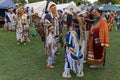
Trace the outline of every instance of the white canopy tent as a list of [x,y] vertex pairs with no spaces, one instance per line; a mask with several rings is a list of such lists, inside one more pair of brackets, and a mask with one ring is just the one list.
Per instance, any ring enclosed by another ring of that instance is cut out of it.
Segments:
[[[40,2],[30,3],[25,5],[24,7],[27,8],[25,7],[33,8],[35,13],[39,13],[37,14],[42,15],[43,12],[41,11],[45,10],[45,9],[47,2],[48,1],[38,1]],[[81,12],[81,9],[79,7],[78,8],[74,2],[69,2],[71,3],[59,4],[57,6],[57,10],[62,10],[62,12],[64,8],[68,8],[66,9],[70,10],[68,9],[73,8],[75,12],[80,11],[80,13],[78,14],[83,14],[87,11],[86,10],[82,10]],[[49,8],[51,4],[56,4],[54,2],[50,2],[48,6],[48,11],[49,9]]]
[[[78,7],[76,5],[74,2],[70,2],[72,3],[61,4],[57,5],[57,9],[60,10],[64,10],[62,9],[67,8],[68,9],[73,8],[75,12],[78,12],[79,11],[78,15],[83,14],[84,14],[88,11],[87,10],[89,7],[85,5],[82,5]],[[67,10],[68,14],[69,13],[71,12]]]
[[[43,11],[45,9],[47,2],[48,1],[40,1],[38,2],[27,4],[23,7],[27,8],[25,7],[33,8],[35,13],[39,13]],[[48,6],[48,10],[51,4],[56,4],[54,2],[50,2]]]
[[[29,7],[32,8],[33,6],[34,11],[37,13],[41,12],[44,8],[45,9],[47,1],[39,1],[41,2],[29,3],[31,4],[26,4],[25,7]],[[74,2],[70,2],[72,3],[59,4],[57,6],[57,10],[63,10],[65,8],[69,9],[72,8],[76,11],[75,12],[79,11],[79,10]],[[49,5],[54,4],[56,4],[54,2],[50,2]]]
[[60,4],[57,5],[57,9],[60,10],[64,10],[62,9],[66,8],[68,9],[73,8],[75,12],[79,11],[79,10],[75,3],[73,2],[70,3]]

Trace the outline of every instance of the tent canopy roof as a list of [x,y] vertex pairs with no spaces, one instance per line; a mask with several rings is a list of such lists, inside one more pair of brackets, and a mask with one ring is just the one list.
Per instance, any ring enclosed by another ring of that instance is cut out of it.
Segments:
[[92,9],[94,9],[98,8],[103,7],[102,10],[103,11],[120,11],[120,8],[112,4],[109,4],[105,5],[97,5],[92,7]]
[[105,5],[103,9],[103,11],[120,11],[120,8],[112,4],[107,4],[109,5]]
[[14,2],[13,2],[10,0],[0,0],[0,9],[8,9],[6,8],[11,7],[15,8],[15,6]]
[[57,5],[57,9],[59,10],[63,10],[65,8],[69,9],[72,8],[76,11],[75,12],[79,11],[79,10],[75,3],[73,2],[70,3],[60,4]]

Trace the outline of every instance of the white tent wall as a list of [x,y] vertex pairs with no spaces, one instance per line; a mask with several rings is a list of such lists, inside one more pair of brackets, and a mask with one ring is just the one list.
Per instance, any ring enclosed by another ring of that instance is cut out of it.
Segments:
[[45,10],[46,4],[48,2],[44,1],[39,4],[37,4],[37,7],[33,10],[36,10],[34,11],[38,13],[41,12],[44,8]]
[[[38,2],[27,4],[23,7],[27,8],[26,7],[32,8],[33,7],[35,13],[39,13],[43,11],[43,9],[45,9],[47,2],[48,1],[41,1],[39,2]],[[47,8],[48,11],[51,4],[56,4],[54,2],[50,2],[48,6],[48,10]]]
[[33,7],[35,13],[38,13],[44,9],[45,9],[46,3],[48,1],[42,1],[38,2],[27,4],[23,7],[27,8],[26,7],[32,8]]
[[66,8],[68,9],[73,8],[75,12],[79,11],[79,10],[75,3],[73,2],[70,3],[62,4],[57,5],[57,9],[60,10],[64,10],[62,9]]
[[[33,6],[34,11],[37,13],[41,12],[44,8],[45,9],[47,1],[39,1],[41,2],[37,2],[28,4],[25,5],[25,8],[28,7],[32,8]],[[69,9],[72,8],[76,11],[75,12],[79,11],[79,10],[75,3],[73,2],[69,3],[63,4],[58,4],[57,6],[57,10],[63,10],[65,8]],[[52,4],[56,4],[54,2],[50,2],[49,5],[50,6]]]
[[[42,11],[45,9],[47,2],[48,1],[40,1],[38,2],[27,4],[24,6],[25,8],[28,7],[32,8],[33,7],[35,13],[38,13],[40,17],[43,13]],[[80,14],[84,14],[86,11],[86,9],[85,9],[81,11],[81,9],[77,7],[75,3],[73,2],[69,2],[71,3],[59,4],[57,6],[57,10],[64,10],[62,9],[67,8],[68,9],[73,8],[75,12],[80,11],[79,15]],[[54,2],[50,2],[48,6],[48,10],[47,8],[48,11],[51,4],[56,4]]]

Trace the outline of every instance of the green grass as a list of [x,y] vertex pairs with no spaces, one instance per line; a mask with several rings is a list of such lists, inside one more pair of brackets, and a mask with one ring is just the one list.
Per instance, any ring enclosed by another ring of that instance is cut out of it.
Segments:
[[110,32],[110,39],[111,45],[110,43],[110,48],[107,49],[106,60],[106,66],[99,69],[90,69],[87,64],[84,64],[84,68],[85,76],[82,78],[77,78],[73,73],[71,79],[66,79],[62,78],[62,74],[64,67],[64,50],[62,47],[60,50],[60,55],[56,57],[56,62],[57,62],[54,69],[47,69],[46,66],[46,58],[44,54],[44,49],[42,41],[41,43],[38,36],[34,37],[35,38],[31,37],[31,43],[28,43],[26,46],[22,45],[17,45],[16,37],[14,32],[8,32],[4,30],[0,30],[0,80],[120,80],[120,76],[119,78],[120,72],[120,46],[120,35],[119,31],[114,31]]

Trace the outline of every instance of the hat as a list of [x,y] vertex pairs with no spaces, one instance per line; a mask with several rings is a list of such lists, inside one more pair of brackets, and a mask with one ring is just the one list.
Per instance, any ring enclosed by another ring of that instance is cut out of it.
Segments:
[[52,29],[53,28],[55,27],[53,25],[49,25],[51,26],[48,26],[48,30]]
[[55,6],[57,5],[53,4],[50,6],[50,9],[53,8],[57,7]]

